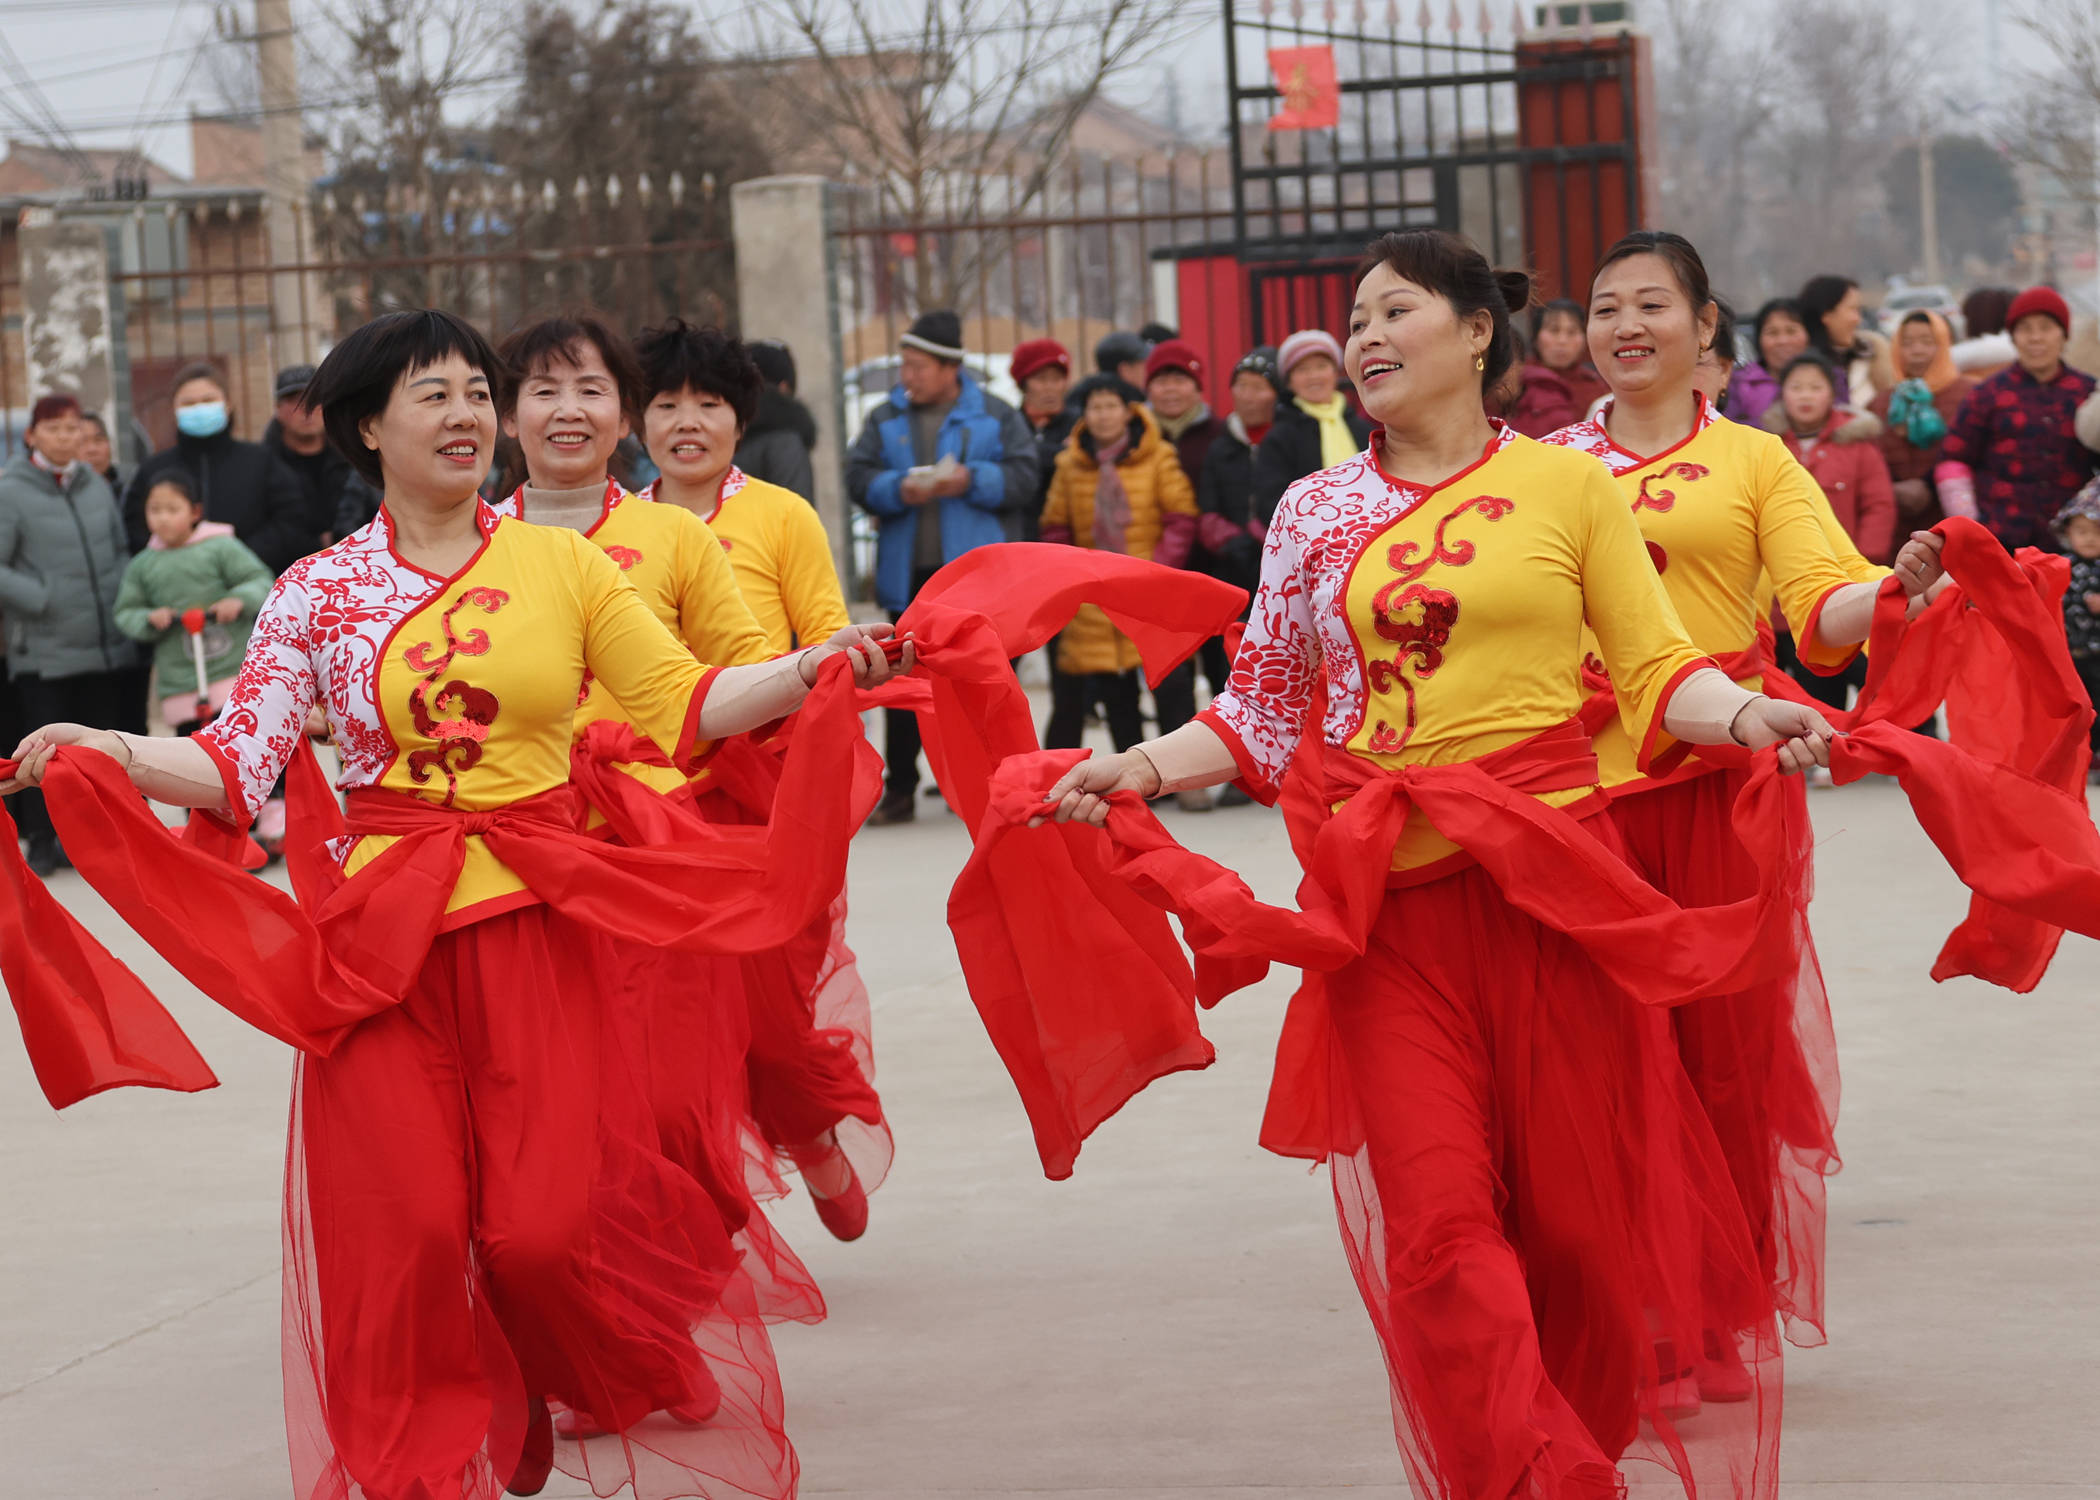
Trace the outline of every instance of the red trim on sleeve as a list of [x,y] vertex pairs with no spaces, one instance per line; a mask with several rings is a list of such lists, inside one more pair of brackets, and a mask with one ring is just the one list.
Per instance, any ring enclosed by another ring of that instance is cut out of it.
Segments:
[[676,745],[669,754],[674,766],[689,772],[692,768],[701,715],[704,703],[723,667],[706,667],[695,688]]
[[1656,740],[1666,732],[1663,727],[1668,705],[1678,689],[1693,672],[1707,668],[1719,669],[1718,663],[1711,657],[1700,657],[1677,670],[1667,682],[1659,695],[1650,721],[1643,735],[1636,761],[1637,769],[1647,775],[1656,762]]
[[[1800,635],[1796,636],[1796,655],[1800,662],[1819,675],[1830,676],[1843,672],[1860,653],[1865,643],[1855,643],[1848,647],[1818,644],[1817,634],[1820,618],[1825,606],[1837,592],[1853,585],[1849,582],[1830,586],[1816,602]],[[1829,664],[1819,659],[1811,659],[1811,652],[1825,654],[1842,650],[1842,657]]]
[[246,809],[246,798],[237,764],[209,735],[208,731],[201,730],[189,737],[206,751],[216,766],[228,798],[228,810],[200,809],[195,810],[239,830],[245,830],[254,815]]
[[1235,783],[1251,797],[1266,806],[1274,805],[1280,795],[1281,788],[1269,781],[1246,747],[1240,735],[1219,716],[1214,709],[1207,707],[1195,716],[1195,721],[1203,723],[1219,736],[1232,755],[1240,774]]

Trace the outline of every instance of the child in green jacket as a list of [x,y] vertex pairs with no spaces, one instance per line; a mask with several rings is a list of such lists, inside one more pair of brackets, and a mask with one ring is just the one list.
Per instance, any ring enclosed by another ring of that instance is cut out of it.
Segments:
[[[164,716],[180,735],[194,732],[223,706],[239,670],[255,617],[274,581],[271,571],[226,526],[203,522],[203,508],[183,474],[171,473],[158,478],[145,499],[145,519],[154,542],[132,559],[123,575],[113,614],[119,628],[135,639],[155,644],[155,660]],[[190,610],[202,610],[205,681],[199,685],[192,644],[182,616]],[[200,700],[208,701],[210,713],[200,713]]]

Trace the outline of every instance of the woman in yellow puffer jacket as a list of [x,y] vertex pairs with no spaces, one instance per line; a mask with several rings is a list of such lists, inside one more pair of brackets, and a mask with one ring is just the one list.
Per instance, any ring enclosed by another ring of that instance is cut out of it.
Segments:
[[[1173,445],[1163,438],[1137,390],[1113,375],[1102,374],[1079,383],[1071,398],[1082,418],[1058,456],[1041,517],[1041,540],[1114,551],[1176,567],[1185,565],[1195,534],[1198,516],[1193,490]],[[1088,705],[1099,702],[1118,752],[1142,739],[1138,651],[1097,606],[1086,605],[1060,635],[1051,718],[1043,740],[1048,749],[1079,746]]]

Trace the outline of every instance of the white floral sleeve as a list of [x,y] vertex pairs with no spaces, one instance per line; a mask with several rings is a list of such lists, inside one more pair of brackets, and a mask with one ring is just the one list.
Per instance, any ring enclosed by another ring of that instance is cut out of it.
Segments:
[[242,825],[252,820],[303,738],[306,714],[317,698],[317,675],[311,651],[310,598],[301,572],[294,571],[278,581],[258,616],[237,680],[219,717],[195,736],[219,763],[231,806],[229,816]]
[[1258,773],[1249,779],[1277,787],[1300,741],[1311,703],[1321,652],[1313,615],[1309,582],[1304,574],[1297,506],[1302,486],[1295,486],[1282,499],[1265,541],[1260,579],[1243,641],[1225,691],[1216,697],[1206,717],[1237,741],[1234,750],[1244,769]]

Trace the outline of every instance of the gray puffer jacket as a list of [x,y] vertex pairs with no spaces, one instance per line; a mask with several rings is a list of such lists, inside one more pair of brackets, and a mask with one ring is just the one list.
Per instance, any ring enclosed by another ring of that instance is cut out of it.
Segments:
[[113,607],[129,553],[118,505],[105,480],[82,466],[75,466],[66,489],[24,454],[0,470],[0,613],[6,621],[8,664],[11,674],[64,677],[136,666],[136,647],[114,624]]

